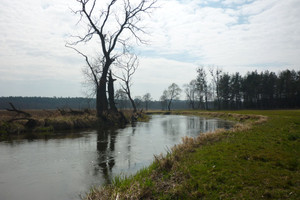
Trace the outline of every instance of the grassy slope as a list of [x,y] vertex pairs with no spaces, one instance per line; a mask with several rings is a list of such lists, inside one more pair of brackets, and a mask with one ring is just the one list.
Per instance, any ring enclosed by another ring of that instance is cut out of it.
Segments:
[[86,199],[105,199],[109,198],[116,199],[117,196],[120,199],[300,199],[300,178],[299,169],[300,147],[300,110],[291,110],[289,111],[236,111],[233,113],[263,115],[268,116],[268,121],[262,124],[254,125],[251,129],[232,132],[227,132],[209,136],[196,144],[192,142],[186,141],[182,147],[174,148],[172,153],[163,158],[157,158],[155,162],[148,168],[140,171],[136,176],[124,179],[116,179],[114,185],[91,192]]

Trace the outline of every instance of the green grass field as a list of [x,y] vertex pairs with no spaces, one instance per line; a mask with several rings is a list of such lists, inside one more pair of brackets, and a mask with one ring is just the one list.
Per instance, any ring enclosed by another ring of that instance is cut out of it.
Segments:
[[[219,117],[232,119],[243,122],[243,128],[237,128],[233,131],[220,131],[215,134],[209,134],[196,140],[186,138],[183,143],[172,149],[170,153],[166,156],[157,156],[153,164],[147,168],[142,170],[134,176],[125,178],[116,178],[113,184],[99,189],[94,189],[87,195],[86,199],[300,199],[300,175],[299,170],[300,148],[300,110],[274,110],[270,111],[227,111],[224,113],[231,113],[242,114],[247,116],[256,115],[261,115],[269,117],[266,122],[256,123],[257,119],[250,117],[220,115]],[[177,113],[178,114],[198,114],[200,113],[189,111]]]

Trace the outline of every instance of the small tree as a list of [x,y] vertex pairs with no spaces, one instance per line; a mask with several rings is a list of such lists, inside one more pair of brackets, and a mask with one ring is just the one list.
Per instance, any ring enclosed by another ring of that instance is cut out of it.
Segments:
[[149,104],[151,100],[152,100],[151,95],[150,93],[146,93],[143,97],[143,100],[145,104],[145,109],[148,110]]
[[162,96],[162,97],[166,98],[167,102],[167,106],[169,111],[171,110],[172,101],[176,99],[179,99],[181,91],[181,90],[177,84],[173,83],[167,88],[169,89],[165,90]]
[[196,103],[198,99],[197,84],[196,80],[191,80],[189,84],[185,84],[184,87],[184,91],[186,95],[186,98],[188,102],[190,107],[193,109],[197,108],[196,107]]
[[160,98],[161,106],[162,110],[167,109],[168,103],[168,91],[166,90],[164,90],[162,96]]

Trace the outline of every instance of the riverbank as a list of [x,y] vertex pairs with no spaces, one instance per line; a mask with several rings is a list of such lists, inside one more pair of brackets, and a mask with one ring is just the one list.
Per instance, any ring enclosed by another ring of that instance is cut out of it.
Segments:
[[132,177],[117,177],[111,185],[93,189],[85,198],[89,200],[104,199],[299,199],[300,177],[299,169],[300,141],[300,110],[277,110],[275,111],[249,111],[209,112],[187,111],[174,112],[171,114],[185,114],[202,115],[238,121],[237,125],[229,131],[221,130],[203,135],[194,139],[184,138],[183,143],[172,148],[166,156],[156,156],[152,165],[142,170]]
[[8,140],[13,139],[28,138],[32,139],[37,138],[42,138],[56,135],[58,132],[63,135],[64,131],[74,131],[82,129],[105,127],[105,126],[114,127],[112,126],[121,127],[127,125],[125,124],[136,120],[139,121],[146,121],[149,119],[146,115],[142,113],[138,114],[134,114],[130,111],[124,111],[122,112],[125,119],[120,123],[118,114],[108,114],[105,119],[97,119],[95,110],[82,111],[70,110],[26,110],[26,113],[31,117],[24,117],[22,114],[18,115],[14,112],[4,111],[0,111],[0,140]]

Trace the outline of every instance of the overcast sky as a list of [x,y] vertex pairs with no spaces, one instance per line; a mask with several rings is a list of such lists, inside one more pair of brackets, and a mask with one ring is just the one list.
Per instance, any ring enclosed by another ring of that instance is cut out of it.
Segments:
[[[146,19],[149,35],[145,36],[150,41],[148,45],[139,45],[135,47],[140,56],[140,65],[133,79],[133,96],[141,96],[148,92],[156,99],[160,97],[164,89],[174,82],[181,86],[196,77],[196,68],[200,66],[207,67],[213,65],[223,69],[223,71],[231,73],[238,72],[244,74],[248,71],[256,70],[260,72],[266,70],[277,72],[288,68],[300,71],[300,0],[158,0],[159,8],[152,13],[151,19]],[[83,86],[84,78],[82,70],[85,63],[82,57],[64,46],[73,34],[81,31],[81,26],[76,24],[78,17],[73,15],[70,8],[76,9],[76,0],[0,0],[0,96],[45,96],[70,97],[85,96],[86,90]],[[115,88],[119,87],[117,82]]]

